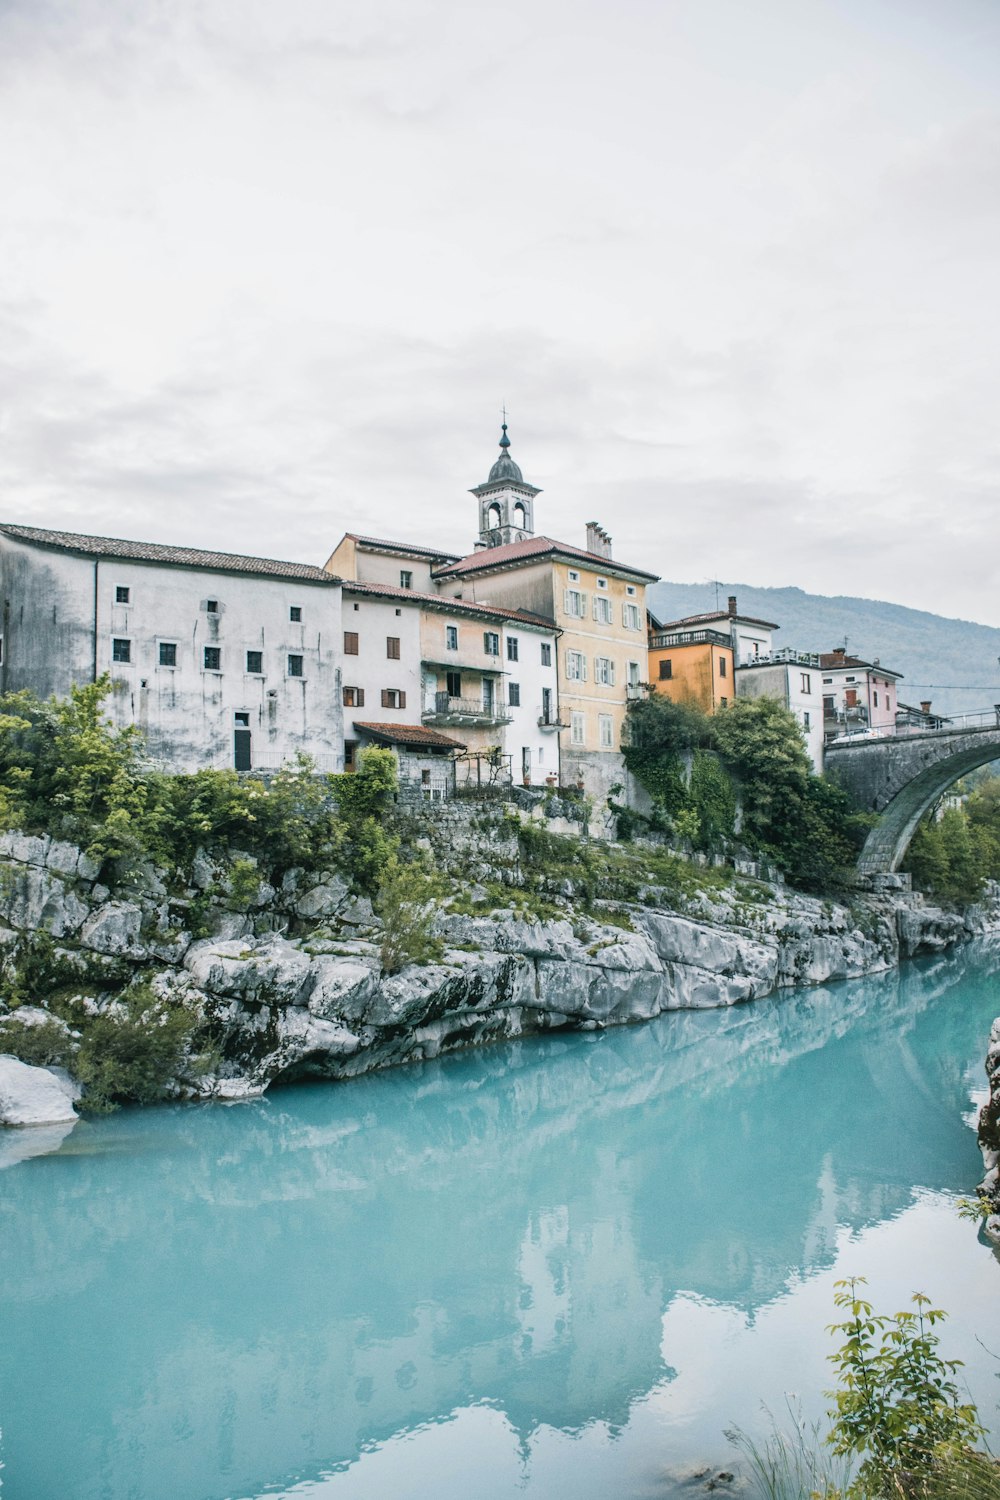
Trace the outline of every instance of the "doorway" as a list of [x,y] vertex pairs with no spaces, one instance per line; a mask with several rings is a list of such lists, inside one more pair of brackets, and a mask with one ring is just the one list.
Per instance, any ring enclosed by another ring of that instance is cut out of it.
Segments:
[[250,771],[252,767],[252,750],[249,712],[235,712],[234,741],[234,763],[236,771]]

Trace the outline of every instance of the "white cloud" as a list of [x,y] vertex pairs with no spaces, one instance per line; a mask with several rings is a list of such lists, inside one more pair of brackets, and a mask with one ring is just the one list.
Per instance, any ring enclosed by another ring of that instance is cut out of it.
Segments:
[[0,484],[8,517],[320,558],[349,524],[459,547],[471,540],[473,508],[464,492],[487,472],[500,399],[509,401],[516,455],[543,494],[541,526],[574,540],[591,513],[606,519],[619,547],[673,577],[733,573],[757,582],[869,593],[999,623],[994,519],[1000,460],[996,441],[1000,118],[995,101],[1000,18],[973,0],[939,11],[880,0],[669,3],[633,0],[613,14],[597,0],[514,0],[504,9],[452,0],[290,1],[86,1],[73,7],[35,1],[0,9],[0,163],[6,184],[0,255],[7,306],[0,345]]

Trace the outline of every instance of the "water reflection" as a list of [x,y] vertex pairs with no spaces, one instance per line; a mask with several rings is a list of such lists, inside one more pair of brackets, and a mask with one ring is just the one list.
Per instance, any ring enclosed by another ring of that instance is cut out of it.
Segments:
[[0,1275],[5,1305],[0,1361],[5,1496],[179,1500],[252,1494],[336,1467],[399,1432],[481,1402],[497,1406],[525,1439],[542,1424],[566,1431],[625,1422],[635,1400],[672,1375],[661,1350],[664,1313],[682,1292],[733,1305],[751,1316],[799,1275],[831,1262],[838,1224],[856,1227],[892,1216],[910,1202],[914,1188],[962,1188],[976,1171],[976,1155],[962,1115],[995,1001],[996,954],[984,951],[861,982],[722,1012],[680,1014],[631,1030],[536,1040],[339,1085],[295,1088],[250,1105],[158,1110],[80,1126],[57,1155],[23,1163],[0,1176]]

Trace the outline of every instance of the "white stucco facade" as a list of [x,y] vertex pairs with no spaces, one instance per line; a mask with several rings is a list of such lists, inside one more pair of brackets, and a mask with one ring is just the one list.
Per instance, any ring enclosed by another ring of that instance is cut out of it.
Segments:
[[350,583],[343,584],[342,703],[345,760],[349,769],[353,763],[356,742],[365,737],[354,728],[355,723],[421,724],[420,606],[417,600],[410,601],[351,589]]
[[[227,566],[101,553],[101,538],[70,538],[58,545],[33,542],[0,530],[0,567],[4,602],[3,691],[29,688],[41,696],[65,696],[71,687],[109,674],[108,716],[120,726],[136,724],[144,731],[151,756],[172,771],[213,768],[271,769],[306,751],[325,770],[341,769],[343,740],[340,700],[340,586],[314,568],[275,577],[259,560],[233,557]],[[196,556],[163,547],[160,553]]]

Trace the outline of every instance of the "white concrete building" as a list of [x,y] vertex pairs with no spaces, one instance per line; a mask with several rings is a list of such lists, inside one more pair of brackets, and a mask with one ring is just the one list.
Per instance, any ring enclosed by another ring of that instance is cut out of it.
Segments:
[[775,699],[791,712],[801,727],[813,768],[818,775],[822,772],[824,733],[820,659],[818,655],[787,650],[781,650],[755,656],[736,669],[736,696],[748,698],[767,696]]
[[359,722],[392,725],[420,724],[421,700],[421,654],[420,609],[416,596],[390,586],[355,584],[343,582],[343,620],[341,686],[345,770],[355,767],[357,750],[371,737],[359,733],[354,726]]
[[338,580],[311,565],[0,524],[0,579],[3,602],[0,683],[3,692],[27,688],[43,697],[67,695],[71,686],[111,675],[107,714],[120,726],[136,724],[144,731],[152,756],[171,770],[275,768],[304,750],[325,770],[341,769],[343,745],[340,678],[341,594]]

